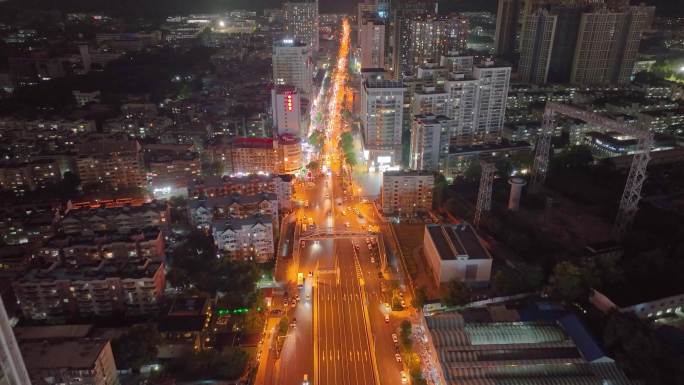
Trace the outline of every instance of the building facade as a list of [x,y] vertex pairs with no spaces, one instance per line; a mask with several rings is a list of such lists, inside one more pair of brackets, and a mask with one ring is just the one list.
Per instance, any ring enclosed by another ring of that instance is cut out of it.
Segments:
[[453,225],[426,225],[425,229],[423,249],[427,261],[433,273],[433,280],[437,286],[455,279],[472,286],[488,286],[491,276],[492,258],[475,231],[468,223]]
[[294,86],[285,85],[283,86],[275,86],[271,91],[271,104],[272,116],[274,128],[279,135],[287,134],[299,137],[299,136],[306,135],[306,131],[308,127],[308,114],[303,110],[300,95]]
[[378,81],[368,80],[362,84],[361,97],[361,124],[364,136],[365,147],[370,153],[369,163],[381,167],[397,164],[401,158],[401,143],[403,114],[404,88],[401,82],[382,80]]
[[425,171],[386,171],[383,173],[382,186],[382,210],[385,215],[400,216],[413,216],[419,213],[426,213],[432,209],[432,203],[434,183],[434,173]]
[[115,188],[143,188],[145,184],[145,177],[142,156],[141,147],[137,141],[108,139],[88,141],[78,146],[77,150],[76,165],[82,185],[87,186],[106,185]]
[[359,37],[360,56],[361,68],[384,68],[385,64],[385,31],[386,25],[382,20],[376,19],[369,19],[360,24]]
[[285,29],[289,38],[303,42],[309,46],[311,50],[311,54],[314,55],[319,51],[319,12],[317,0],[307,0],[299,2],[286,2],[284,6]]
[[264,262],[273,259],[275,249],[274,242],[273,219],[270,215],[265,215],[258,214],[242,218],[232,218],[221,220],[217,220],[212,223],[212,232],[217,248],[222,251],[229,252],[233,258],[254,259],[259,262]]
[[301,93],[302,98],[310,99],[312,94],[312,79],[313,73],[310,48],[307,44],[291,39],[282,39],[284,40],[274,42],[272,59],[273,79],[275,85],[288,85],[296,87]]

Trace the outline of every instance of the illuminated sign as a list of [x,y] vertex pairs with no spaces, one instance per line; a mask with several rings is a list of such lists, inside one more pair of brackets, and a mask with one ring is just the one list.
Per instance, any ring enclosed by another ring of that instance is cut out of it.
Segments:
[[286,44],[293,44],[294,42],[294,40],[292,39],[283,39],[283,43]]
[[291,91],[286,93],[285,102],[285,106],[288,112],[289,111],[293,111],[293,100]]

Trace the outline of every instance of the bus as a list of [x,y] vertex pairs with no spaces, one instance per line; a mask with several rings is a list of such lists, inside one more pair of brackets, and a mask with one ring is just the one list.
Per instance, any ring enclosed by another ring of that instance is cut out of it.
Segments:
[[297,284],[298,288],[302,288],[304,285],[304,276],[302,272],[299,272],[297,276]]

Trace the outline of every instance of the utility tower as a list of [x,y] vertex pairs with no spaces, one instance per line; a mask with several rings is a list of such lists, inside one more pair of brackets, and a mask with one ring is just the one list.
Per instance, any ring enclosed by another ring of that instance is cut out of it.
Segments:
[[650,152],[655,139],[652,133],[637,126],[621,120],[614,120],[590,111],[585,110],[576,106],[552,102],[548,102],[545,109],[541,136],[538,141],[536,148],[532,179],[535,188],[543,183],[546,177],[549,157],[551,136],[554,128],[554,117],[556,113],[565,115],[588,123],[635,137],[637,142],[630,169],[620,203],[619,209],[613,227],[613,236],[617,239],[621,239],[630,228],[637,210],[643,184],[647,176],[646,171],[650,156]]
[[494,164],[490,160],[482,159],[480,160],[481,172],[481,176],[476,207],[473,224],[477,227],[479,227],[481,217],[484,212],[488,212],[491,208],[492,186],[496,168]]

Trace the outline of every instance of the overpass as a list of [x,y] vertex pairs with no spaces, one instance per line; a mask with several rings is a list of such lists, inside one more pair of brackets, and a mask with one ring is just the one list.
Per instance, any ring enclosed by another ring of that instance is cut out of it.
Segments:
[[323,228],[310,231],[301,232],[299,238],[300,241],[320,240],[327,239],[335,239],[358,238],[376,237],[378,234],[365,231],[340,229],[332,227],[328,228]]

